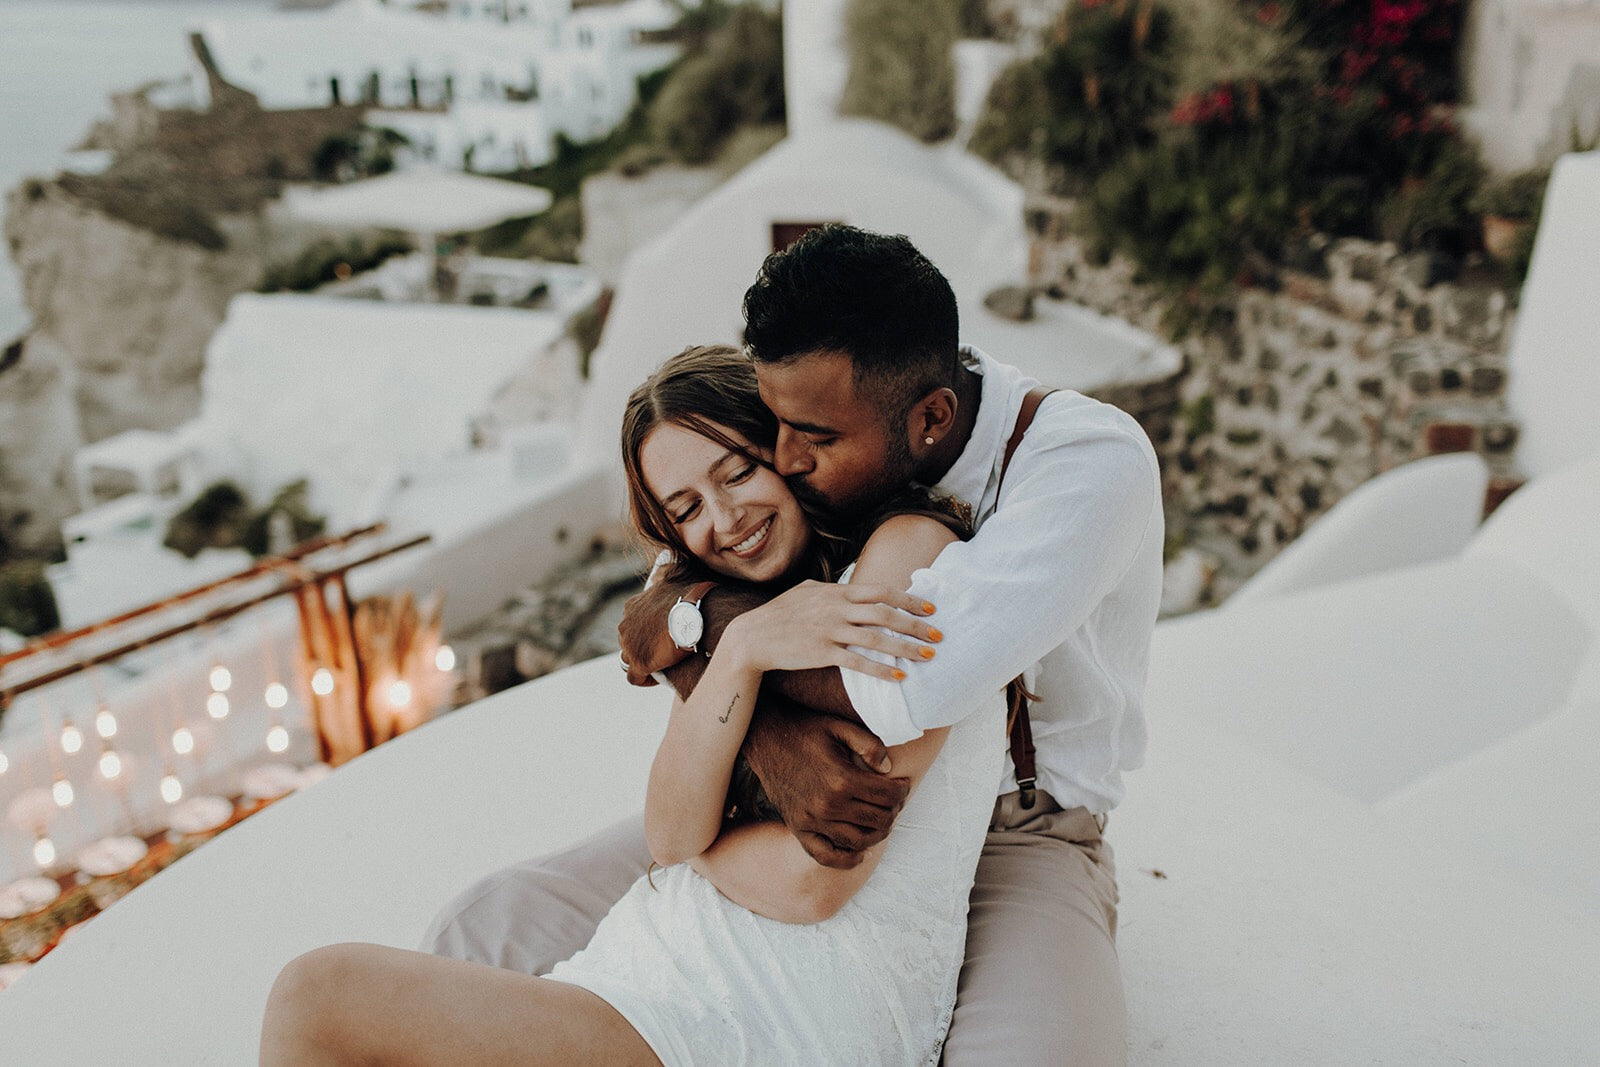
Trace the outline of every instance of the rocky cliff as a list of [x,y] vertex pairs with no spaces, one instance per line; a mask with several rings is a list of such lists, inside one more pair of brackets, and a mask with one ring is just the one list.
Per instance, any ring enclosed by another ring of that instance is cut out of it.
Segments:
[[266,225],[259,216],[218,219],[228,241],[221,251],[162,237],[76,202],[53,183],[28,182],[7,197],[4,234],[23,280],[24,298],[36,325],[0,376],[0,517],[13,544],[37,548],[53,542],[60,519],[76,510],[70,490],[70,456],[79,445],[131,428],[170,429],[197,413],[204,350],[232,295],[258,284],[268,242]]
[[143,90],[114,97],[112,122],[96,125],[86,143],[111,152],[113,161],[105,173],[28,180],[6,195],[3,233],[20,275],[34,331],[0,363],[0,543],[37,551],[55,543],[60,519],[77,510],[70,483],[70,458],[75,448],[130,428],[171,429],[198,413],[205,348],[234,294],[257,287],[271,264],[292,261],[316,235],[282,220],[277,197],[284,183],[356,176],[362,167],[361,108],[264,111],[253,98],[212,74],[210,110],[158,109]]

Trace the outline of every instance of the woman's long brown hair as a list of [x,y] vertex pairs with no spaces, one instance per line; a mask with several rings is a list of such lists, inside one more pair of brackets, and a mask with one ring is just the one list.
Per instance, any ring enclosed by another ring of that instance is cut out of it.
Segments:
[[652,431],[663,424],[677,424],[742,455],[761,461],[744,443],[728,435],[723,428],[733,431],[757,448],[771,450],[777,440],[777,421],[760,399],[753,365],[741,351],[730,346],[708,345],[689,347],[669,359],[629,395],[621,429],[621,446],[630,517],[638,535],[656,546],[671,549],[681,570],[694,570],[697,562],[684,544],[669,515],[646,485],[639,458],[643,443]]

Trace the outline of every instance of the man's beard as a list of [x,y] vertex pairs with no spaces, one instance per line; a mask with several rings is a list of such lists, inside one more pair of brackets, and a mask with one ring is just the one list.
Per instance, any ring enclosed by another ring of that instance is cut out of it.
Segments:
[[791,475],[785,480],[807,513],[837,522],[853,523],[866,518],[874,511],[911,484],[914,467],[909,442],[903,432],[891,432],[888,437],[888,447],[882,464],[873,480],[859,487],[847,497],[829,498],[816,491],[799,475]]

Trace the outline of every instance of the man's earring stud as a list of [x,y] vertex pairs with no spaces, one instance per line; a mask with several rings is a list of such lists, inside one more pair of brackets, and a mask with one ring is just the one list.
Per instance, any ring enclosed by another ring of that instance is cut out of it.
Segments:
[[924,441],[924,445],[930,446],[934,444],[934,438],[931,436],[925,436]]

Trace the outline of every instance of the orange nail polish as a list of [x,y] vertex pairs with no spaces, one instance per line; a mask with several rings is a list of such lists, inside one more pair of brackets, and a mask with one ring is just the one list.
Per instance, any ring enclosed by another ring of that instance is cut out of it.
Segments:
[[942,631],[936,628],[930,628],[927,637],[929,641],[937,643],[942,641],[943,637]]
[[919,655],[925,660],[929,660],[935,657],[935,650],[930,647],[923,646],[919,650]]
[[923,610],[925,614],[931,614],[935,613],[936,609],[935,605],[930,602],[923,602]]
[[903,681],[906,677],[906,671],[897,668],[893,670],[892,675],[895,681]]

